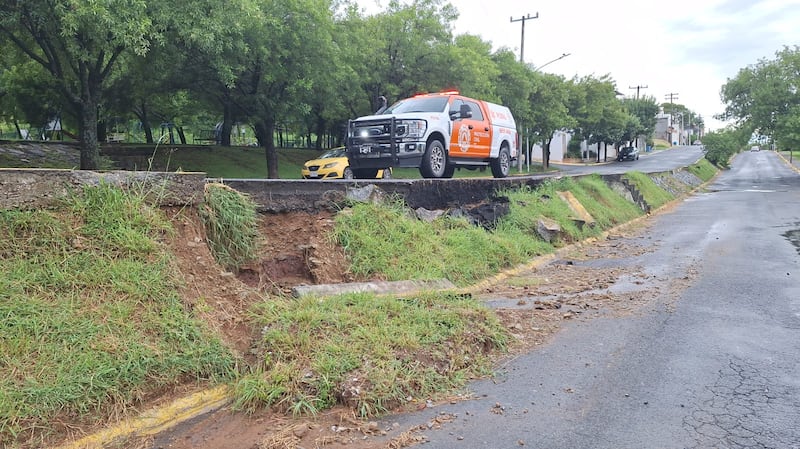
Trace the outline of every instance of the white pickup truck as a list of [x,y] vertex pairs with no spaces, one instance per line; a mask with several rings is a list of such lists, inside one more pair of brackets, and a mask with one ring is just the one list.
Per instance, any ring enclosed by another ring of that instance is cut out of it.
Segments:
[[514,118],[507,107],[462,96],[455,91],[420,95],[399,101],[380,113],[348,121],[346,148],[349,165],[356,178],[374,178],[378,170],[393,167],[417,167],[424,178],[451,178],[457,166],[472,169],[488,165],[494,177],[500,178],[508,176],[510,168],[518,153],[518,135]]

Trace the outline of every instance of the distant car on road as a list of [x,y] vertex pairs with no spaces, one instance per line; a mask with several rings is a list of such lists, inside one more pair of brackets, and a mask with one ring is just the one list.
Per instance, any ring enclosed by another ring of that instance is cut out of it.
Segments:
[[752,146],[750,150],[752,152],[756,152],[760,151],[760,147],[758,146]]
[[624,147],[620,149],[618,154],[617,161],[630,160],[639,160],[639,151],[637,147],[633,146],[627,146],[629,147]]
[[[354,176],[349,164],[344,147],[336,147],[325,152],[317,158],[305,162],[301,171],[302,179],[353,179]],[[376,178],[391,179],[391,169],[387,170],[378,170]]]

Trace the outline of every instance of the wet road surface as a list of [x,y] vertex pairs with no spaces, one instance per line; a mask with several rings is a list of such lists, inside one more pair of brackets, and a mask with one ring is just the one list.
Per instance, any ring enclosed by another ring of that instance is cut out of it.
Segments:
[[653,247],[650,251],[615,260],[601,258],[574,262],[589,267],[615,266],[644,273],[645,283],[630,283],[624,275],[607,292],[636,289],[655,298],[631,314],[572,321],[548,345],[507,362],[493,378],[471,384],[473,400],[434,406],[418,413],[385,417],[380,425],[407,427],[433,421],[438,415],[449,417],[440,430],[423,431],[429,447],[442,448],[695,448],[800,448],[800,177],[770,151],[740,154],[733,164],[702,192],[683,202],[670,211],[649,219],[653,224],[642,229],[629,243]]

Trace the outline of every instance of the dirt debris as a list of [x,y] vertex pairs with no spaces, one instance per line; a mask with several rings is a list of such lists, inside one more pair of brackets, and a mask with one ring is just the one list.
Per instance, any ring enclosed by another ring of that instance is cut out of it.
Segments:
[[[548,342],[566,321],[583,320],[610,314],[617,316],[634,313],[660,293],[658,288],[648,284],[652,280],[641,268],[625,261],[651,250],[629,243],[627,234],[642,232],[642,227],[587,245],[577,246],[562,252],[559,259],[549,264],[520,270],[514,275],[484,288],[474,295],[493,309],[512,337],[509,353],[497,357],[500,368],[516,357]],[[246,349],[257,334],[238,318],[251,303],[270,294],[285,294],[295,285],[353,281],[344,253],[330,237],[333,227],[333,213],[312,214],[304,212],[263,215],[260,227],[265,239],[261,258],[234,276],[223,276],[220,283],[219,271],[201,240],[200,223],[192,216],[179,216],[178,238],[173,244],[187,278],[187,301],[196,303],[206,296],[213,296],[208,318],[237,350]],[[130,447],[184,449],[217,449],[233,447],[263,449],[315,448],[343,446],[364,449],[404,448],[426,442],[424,432],[436,429],[453,420],[452,416],[440,415],[434,420],[404,429],[395,426],[379,429],[376,423],[356,418],[352,410],[341,406],[313,417],[299,418],[263,411],[251,416],[244,416],[226,409],[146,441],[132,442]],[[429,407],[430,400],[422,399],[408,405],[415,409]],[[501,404],[491,412],[505,412]],[[469,399],[468,395],[453,400]]]

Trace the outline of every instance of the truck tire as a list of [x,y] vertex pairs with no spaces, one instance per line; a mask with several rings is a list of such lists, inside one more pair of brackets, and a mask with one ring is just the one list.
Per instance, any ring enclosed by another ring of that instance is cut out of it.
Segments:
[[355,179],[372,179],[376,178],[378,169],[354,169],[353,174]]
[[501,148],[497,158],[492,159],[490,163],[492,173],[495,178],[502,178],[507,177],[510,171],[511,163],[511,159],[509,150],[507,145],[503,144]]
[[444,176],[447,168],[447,158],[444,146],[439,140],[432,140],[428,146],[423,156],[421,164],[419,169],[420,173],[423,178],[440,178]]
[[456,168],[455,165],[449,164],[448,164],[443,175],[444,178],[452,178],[454,174]]

